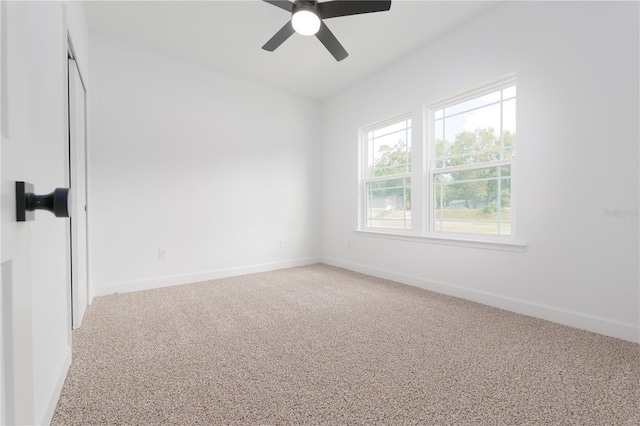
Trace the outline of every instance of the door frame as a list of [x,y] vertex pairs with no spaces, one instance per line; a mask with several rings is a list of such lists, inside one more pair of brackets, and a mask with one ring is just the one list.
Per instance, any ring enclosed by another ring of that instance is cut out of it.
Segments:
[[[80,68],[77,61],[70,34],[67,34],[68,49],[67,68],[67,84],[69,83],[72,72],[76,72],[71,69],[72,60],[77,71],[83,91],[83,98],[84,136],[84,155],[79,160],[84,163],[85,231],[86,240],[85,255],[85,271],[86,287],[85,291],[86,301],[84,299],[85,307],[91,304],[92,299],[91,294],[92,294],[89,278],[89,262],[88,207],[88,157],[87,152],[88,148],[87,137],[87,87]],[[73,230],[74,226],[72,216],[69,231],[69,282],[71,306],[70,319],[70,325],[72,329],[80,328],[81,320],[76,323],[75,317],[81,308],[79,304],[84,302],[77,297],[75,284],[72,278],[78,275],[74,268],[74,262],[73,245],[74,239]],[[72,125],[74,119],[71,115],[72,104],[71,93],[72,87],[67,86],[68,115],[69,159],[69,181],[70,187],[74,187],[71,192],[72,198],[75,185],[71,180],[73,176],[78,173],[71,170],[75,165],[71,158],[78,160],[74,153],[76,146],[71,139]]]

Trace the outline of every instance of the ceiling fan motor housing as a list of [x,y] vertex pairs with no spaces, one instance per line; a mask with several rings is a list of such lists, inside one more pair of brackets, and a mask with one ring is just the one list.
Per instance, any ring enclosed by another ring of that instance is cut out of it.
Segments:
[[293,7],[292,11],[294,14],[297,10],[304,9],[308,9],[313,10],[316,14],[317,12],[317,1],[307,0],[296,0]]
[[320,19],[321,19],[320,15],[317,9],[317,1],[298,0],[294,2],[292,10],[292,18],[298,11],[308,11],[313,13]]

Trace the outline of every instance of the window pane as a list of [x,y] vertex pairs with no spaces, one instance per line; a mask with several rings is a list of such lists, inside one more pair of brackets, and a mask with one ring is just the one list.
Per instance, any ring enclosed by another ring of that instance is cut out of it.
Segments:
[[434,124],[435,155],[435,159],[436,163],[435,167],[440,168],[444,167],[444,160],[447,154],[445,151],[444,136],[444,125],[443,120],[437,120]]
[[516,96],[516,87],[515,85],[508,88],[503,89],[503,99],[508,99]]
[[402,178],[366,183],[366,213],[367,211],[366,221],[367,227],[374,228],[411,229],[411,191],[409,178]]
[[516,132],[516,100],[512,99],[503,103],[503,158],[506,159],[515,158]]
[[444,125],[444,140],[443,155],[441,163],[445,167],[457,166],[471,164],[478,164],[501,159],[500,134],[500,105],[496,104],[446,119]]
[[[437,168],[441,168],[486,163],[515,157],[516,131],[516,110],[515,85],[506,89],[478,97],[446,108],[444,118],[434,121],[434,129],[433,142],[435,146],[435,158],[432,164]],[[509,100],[501,102],[500,95],[505,93],[510,96]],[[446,116],[456,111],[456,115]],[[440,138],[441,130],[443,136]]]
[[510,235],[511,233],[511,224],[510,222],[508,223],[501,223],[500,228],[500,235]]
[[368,140],[367,147],[368,154],[367,159],[367,168],[365,177],[391,176],[390,175],[410,172],[411,166],[411,141],[410,120],[403,120],[402,122],[369,132],[367,136],[376,135]]
[[374,162],[373,177],[378,176],[385,176],[395,174],[409,172],[409,144],[407,138],[407,132],[403,131],[390,134],[376,139],[374,143]]
[[516,99],[512,99],[503,103],[503,131],[508,132],[515,134],[516,132]]
[[439,231],[466,233],[510,234],[511,178],[510,180],[511,166],[480,168],[466,171],[449,173],[434,174],[433,229]]

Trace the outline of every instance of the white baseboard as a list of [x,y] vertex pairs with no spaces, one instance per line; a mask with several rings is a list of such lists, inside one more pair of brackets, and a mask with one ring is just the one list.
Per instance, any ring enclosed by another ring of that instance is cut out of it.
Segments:
[[49,425],[53,417],[58,401],[72,361],[72,350],[70,346],[60,368],[58,378],[50,395],[49,403],[46,408],[41,417],[41,421],[36,424],[43,425]]
[[118,283],[102,286],[96,286],[94,289],[94,296],[100,296],[159,288],[190,283],[205,281],[235,276],[269,271],[313,264],[322,262],[322,258],[318,257],[307,258],[261,264],[193,273],[161,277],[149,279]]
[[315,257],[208,271],[119,283],[94,288],[94,296],[99,296],[158,288],[268,271],[320,263],[324,263],[373,276],[391,280],[432,291],[457,297],[514,312],[629,341],[640,344],[640,327],[636,325],[531,302],[476,290],[444,282],[429,280],[423,278],[332,258]]
[[333,258],[322,258],[323,263],[361,273],[410,285],[432,291],[472,301],[518,313],[585,330],[633,342],[640,343],[640,326],[629,323],[625,323],[605,318],[585,314],[550,306],[502,296],[472,289],[443,282],[429,280],[418,277],[345,261]]

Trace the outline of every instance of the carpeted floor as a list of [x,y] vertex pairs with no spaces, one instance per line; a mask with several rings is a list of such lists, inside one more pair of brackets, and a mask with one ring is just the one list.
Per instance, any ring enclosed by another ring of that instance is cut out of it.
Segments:
[[87,312],[81,329],[73,331],[73,362],[53,419],[52,425],[276,424],[447,424],[490,425],[517,424],[640,425],[640,345],[583,331],[324,265],[309,266],[153,290],[97,298]]

